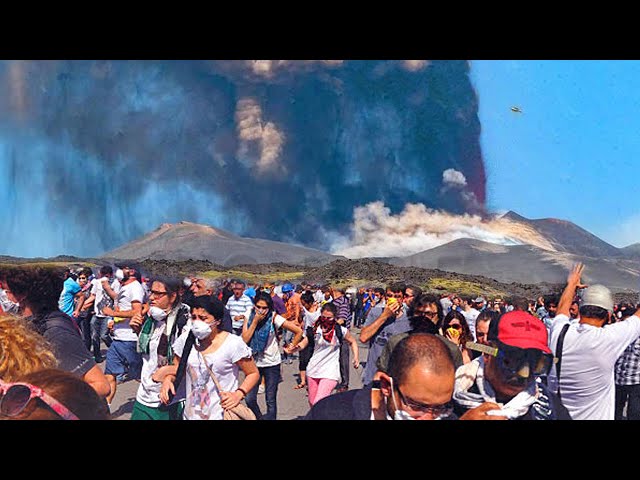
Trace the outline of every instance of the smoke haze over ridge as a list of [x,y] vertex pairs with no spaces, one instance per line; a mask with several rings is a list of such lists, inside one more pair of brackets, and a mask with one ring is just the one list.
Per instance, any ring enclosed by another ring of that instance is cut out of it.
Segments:
[[407,204],[425,204],[425,208],[461,215],[484,215],[485,173],[479,142],[478,102],[469,78],[467,61],[255,61],[0,61],[0,151],[1,253],[15,256],[96,255],[132,240],[166,222],[188,221],[207,224],[245,236],[297,243],[328,250],[336,237],[348,238],[355,212],[374,202],[382,202],[393,216],[401,213]]

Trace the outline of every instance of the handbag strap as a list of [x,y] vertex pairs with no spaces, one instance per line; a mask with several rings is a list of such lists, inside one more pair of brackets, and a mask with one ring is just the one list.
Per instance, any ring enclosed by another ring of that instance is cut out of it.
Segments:
[[216,387],[221,394],[222,390],[219,383],[216,377],[207,363],[202,352],[198,351],[198,353],[201,357]]
[[561,398],[560,389],[560,381],[561,365],[563,346],[564,339],[570,325],[571,324],[567,323],[563,327],[558,339],[556,349],[556,356],[554,360],[556,366],[557,388],[557,392],[558,398]]

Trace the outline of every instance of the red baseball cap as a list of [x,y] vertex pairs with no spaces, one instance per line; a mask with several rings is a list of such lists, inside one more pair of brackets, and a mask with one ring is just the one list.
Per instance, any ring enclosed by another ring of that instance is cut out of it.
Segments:
[[507,345],[524,349],[536,349],[549,354],[551,353],[548,343],[548,333],[545,325],[541,320],[526,312],[522,311],[513,311],[504,314],[497,320],[491,321],[488,334],[488,340],[497,340]]

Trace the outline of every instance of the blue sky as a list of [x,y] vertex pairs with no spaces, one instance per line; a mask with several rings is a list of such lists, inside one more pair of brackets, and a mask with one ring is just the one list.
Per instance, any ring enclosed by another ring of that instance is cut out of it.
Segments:
[[[481,143],[487,171],[487,207],[492,212],[512,210],[530,219],[553,217],[569,220],[619,248],[640,241],[640,202],[635,198],[640,172],[640,61],[490,60],[473,60],[471,64],[471,75],[478,94],[482,128]],[[523,113],[512,113],[511,106],[519,106]]]

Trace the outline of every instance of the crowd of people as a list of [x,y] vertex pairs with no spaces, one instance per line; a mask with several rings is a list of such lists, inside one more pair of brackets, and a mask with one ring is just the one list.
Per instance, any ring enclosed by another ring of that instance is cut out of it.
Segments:
[[[582,284],[583,264],[577,264],[568,274],[566,287],[560,295],[508,298],[423,292],[419,286],[399,282],[380,287],[247,282],[241,279],[146,277],[135,264],[59,269],[41,266],[0,267],[0,419],[108,419],[119,384],[130,381],[139,382],[131,420],[217,420],[245,408],[252,419],[278,420],[278,392],[282,379],[282,365],[298,360],[299,380],[293,389],[306,391],[307,420],[338,419],[384,420],[396,419],[499,420],[640,419],[640,312],[635,304],[616,304],[607,286]],[[362,388],[349,388],[352,368],[361,375]],[[258,403],[258,394],[264,394],[265,412]]]

